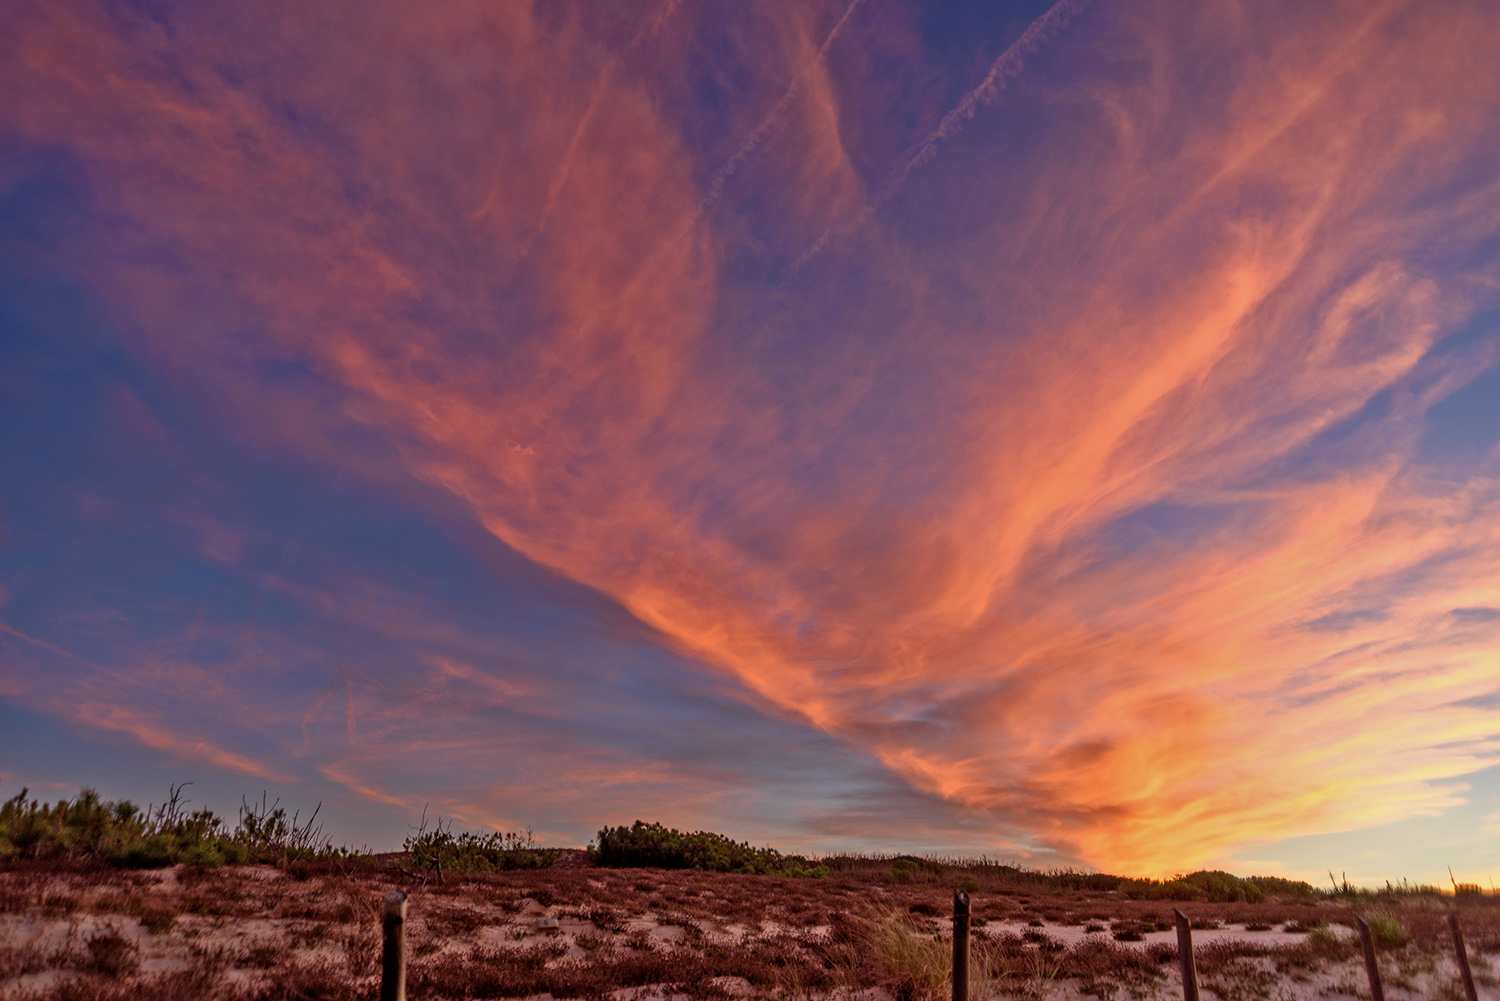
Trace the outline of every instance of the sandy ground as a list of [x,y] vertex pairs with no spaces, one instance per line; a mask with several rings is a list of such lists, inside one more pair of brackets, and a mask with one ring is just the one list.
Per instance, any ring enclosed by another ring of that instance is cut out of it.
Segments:
[[[652,870],[547,870],[423,885],[395,868],[298,872],[260,866],[198,872],[179,868],[148,873],[0,871],[0,997],[8,1001],[151,998],[369,998],[377,987],[379,901],[391,887],[411,893],[407,931],[412,998],[507,997],[608,997],[616,999],[834,998],[893,1001],[945,996],[952,889],[940,880],[902,882],[884,877],[796,880]],[[1173,905],[998,885],[975,893],[975,998],[1181,998],[1174,930],[1151,930],[1169,919]],[[1201,927],[1192,934],[1205,999],[1369,998],[1364,966],[1352,939],[1352,908],[1321,901],[1243,905],[1180,904]],[[1387,998],[1463,999],[1440,898],[1378,903],[1412,932],[1409,944],[1379,953]],[[1464,911],[1481,998],[1499,1000],[1500,907]],[[1324,921],[1334,940],[1310,945],[1306,929]],[[1117,940],[1121,929],[1138,931],[1139,941]]]

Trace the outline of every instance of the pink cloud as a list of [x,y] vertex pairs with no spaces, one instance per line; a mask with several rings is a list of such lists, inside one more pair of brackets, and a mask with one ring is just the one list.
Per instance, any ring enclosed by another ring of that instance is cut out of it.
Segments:
[[[221,346],[241,313],[264,329],[264,350],[301,359],[342,392],[346,416],[392,441],[406,471],[461,500],[490,532],[534,561],[617,601],[665,645],[736,682],[768,709],[850,742],[917,788],[1098,864],[1165,872],[1251,840],[1370,823],[1451,801],[1433,782],[1476,768],[1494,751],[1492,719],[1457,704],[1491,685],[1497,666],[1489,637],[1445,637],[1442,617],[1452,608],[1499,605],[1500,470],[1431,467],[1417,442],[1426,407],[1462,384],[1492,341],[1467,356],[1436,350],[1486,302],[1495,271],[1434,268],[1433,254],[1472,251],[1500,217],[1500,195],[1482,184],[1443,195],[1495,151],[1495,12],[1470,2],[1428,18],[1406,4],[1099,9],[1058,40],[1057,63],[1017,97],[1044,122],[1019,159],[1000,131],[958,127],[1076,5],[1058,4],[895,168],[904,197],[869,199],[848,121],[881,96],[839,76],[804,17],[782,47],[752,51],[784,95],[728,159],[759,180],[764,212],[700,211],[725,176],[662,98],[690,57],[670,32],[601,40],[537,20],[523,7],[447,7],[418,17],[394,6],[338,16],[339,31],[282,12],[193,21],[170,39],[147,24],[121,29],[90,8],[23,4],[6,89],[20,95],[6,125],[38,143],[64,143],[87,165],[100,198],[147,235],[119,256],[81,250],[85,271],[138,335],[140,353],[233,384]],[[871,219],[782,285],[741,276],[847,219]],[[381,705],[359,739],[463,760],[464,741],[393,735],[411,725],[410,706]],[[684,803],[692,784],[656,766],[612,764],[603,781]],[[443,681],[484,688],[486,700],[530,698],[530,692],[455,661],[429,660]],[[1123,542],[1132,521],[1165,504],[1205,519]],[[170,739],[143,716],[95,714],[153,748]],[[167,244],[192,265],[183,271],[133,266],[143,244]],[[1324,442],[1380,399],[1391,409],[1338,448]],[[368,775],[337,765],[338,782],[399,802]],[[261,767],[208,743],[192,745],[227,769]],[[508,795],[545,797],[550,778],[507,783]],[[566,786],[581,780],[564,755],[547,766]],[[233,539],[206,535],[204,549],[232,560]],[[252,53],[233,42],[246,17],[259,42]]]

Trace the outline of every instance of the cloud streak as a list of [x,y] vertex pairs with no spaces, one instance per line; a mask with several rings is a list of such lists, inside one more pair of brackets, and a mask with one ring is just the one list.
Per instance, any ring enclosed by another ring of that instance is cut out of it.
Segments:
[[906,155],[877,192],[877,205],[893,196],[917,168],[931,160],[936,155],[940,145],[958,133],[966,122],[974,117],[982,106],[993,103],[1008,81],[1021,73],[1027,57],[1035,53],[1047,40],[1066,28],[1070,20],[1080,14],[1086,6],[1086,0],[1059,0],[1026,28],[1022,34],[995,59],[982,81],[965,95],[942,119],[940,123]]
[[[1050,38],[1066,28],[1071,19],[1079,15],[1087,5],[1087,0],[1060,0],[1032,22],[1019,37],[994,60],[982,81],[964,96],[919,143],[905,153],[876,191],[873,199],[856,220],[845,228],[846,235],[864,225],[878,208],[895,196],[915,171],[935,157],[943,143],[953,138],[978,112],[982,106],[992,103],[1010,80],[1023,72],[1026,58],[1034,53]],[[829,228],[794,263],[793,271],[799,270],[824,250],[835,233]]]
[[784,120],[795,101],[801,93],[810,74],[822,66],[830,49],[844,27],[864,0],[851,0],[812,57],[794,77],[791,83],[764,118],[749,132],[710,179],[700,209],[700,214],[721,197],[725,183],[741,168],[746,160]]
[[[1469,401],[1500,343],[1485,319],[1500,282],[1489,244],[1500,218],[1500,189],[1489,174],[1500,115],[1486,44],[1500,29],[1488,6],[1462,2],[1437,23],[1412,4],[1277,7],[1250,19],[1239,5],[1095,7],[1063,0],[1032,23],[952,109],[933,105],[953,69],[893,12],[868,9],[869,33],[903,54],[914,84],[890,88],[869,64],[824,59],[858,4],[850,4],[792,83],[715,172],[705,129],[727,91],[681,82],[706,64],[726,78],[785,79],[781,49],[747,30],[733,48],[687,8],[649,62],[596,56],[632,44],[637,24],[613,47],[518,7],[457,6],[418,20],[395,4],[329,28],[273,11],[184,15],[171,33],[80,5],[20,4],[3,81],[21,99],[4,120],[31,147],[66,150],[100,210],[52,256],[108,304],[130,352],[173,385],[204,384],[272,455],[373,435],[386,460],[328,459],[359,474],[391,463],[529,561],[618,605],[663,649],[729,690],[764,726],[851,748],[957,833],[1131,871],[1163,872],[1275,837],[1380,822],[1454,802],[1445,780],[1494,760],[1494,715],[1471,700],[1493,689],[1495,622],[1454,610],[1500,608],[1500,434]],[[340,748],[319,739],[328,674],[273,729],[351,789],[402,799],[374,777],[407,752],[467,776],[498,756],[534,757],[500,718],[584,719],[546,672],[516,667],[493,632],[454,651],[451,621],[425,605],[397,630],[411,657],[364,682],[347,676]],[[684,815],[724,808],[734,769],[709,777],[674,750],[613,755],[576,725],[552,763],[506,779],[513,800],[593,782]],[[871,222],[779,283],[777,260],[833,217]],[[952,141],[1047,39],[1057,47],[1027,88]],[[456,781],[447,808],[469,818],[511,822],[469,783]],[[860,178],[891,148],[908,150],[869,197]],[[333,404],[262,375],[297,366]],[[206,529],[200,545],[229,566],[249,558]],[[703,213],[734,173],[754,196]],[[792,107],[805,98],[811,126],[789,128]],[[1460,425],[1482,445],[1454,452]]]

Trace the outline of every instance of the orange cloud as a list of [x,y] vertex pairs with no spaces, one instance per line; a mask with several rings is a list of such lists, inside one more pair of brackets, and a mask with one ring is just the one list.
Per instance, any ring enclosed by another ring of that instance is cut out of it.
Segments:
[[164,728],[158,721],[121,707],[86,704],[79,706],[73,715],[78,721],[87,725],[126,734],[144,746],[163,751],[216,768],[276,782],[292,782],[293,778],[268,768],[242,755],[228,751],[207,740]]
[[[461,5],[416,18],[393,6],[340,22],[339,37],[289,14],[266,17],[262,58],[238,50],[224,24],[196,23],[171,40],[140,24],[128,36],[81,6],[24,4],[7,82],[10,128],[76,150],[104,200],[193,265],[184,275],[95,256],[90,273],[164,365],[213,367],[232,320],[200,304],[208,287],[264,328],[265,350],[302,358],[346,393],[348,415],[389,435],[408,470],[464,500],[487,529],[526,556],[616,600],[677,650],[736,679],[764,703],[852,743],[920,788],[1102,866],[1159,872],[1213,858],[1247,842],[1437,809],[1451,797],[1426,783],[1474,769],[1495,752],[1493,715],[1460,704],[1494,684],[1493,634],[1453,627],[1452,609],[1499,606],[1500,496],[1493,453],[1482,468],[1443,469],[1419,447],[1424,413],[1493,358],[1494,338],[1460,350],[1443,344],[1498,287],[1492,263],[1460,265],[1500,221],[1500,191],[1474,171],[1496,152],[1495,11],[1475,1],[1432,17],[1414,3],[1264,9],[1223,2],[1186,12],[1165,4],[1048,12],[1076,20],[1014,117],[955,131],[1040,38],[1031,35],[896,168],[903,196],[870,204],[841,122],[866,91],[839,76],[814,32],[763,55],[785,94],[727,160],[759,197],[703,214],[732,169],[706,160],[672,102],[689,46],[663,31],[612,43],[513,6]],[[813,232],[867,218],[785,282],[753,277],[791,264]],[[1026,157],[1012,151],[1005,123],[1025,133]]]

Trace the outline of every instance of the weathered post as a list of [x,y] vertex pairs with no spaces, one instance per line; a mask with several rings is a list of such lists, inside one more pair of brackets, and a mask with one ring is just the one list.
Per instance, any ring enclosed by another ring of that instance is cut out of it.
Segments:
[[1174,909],[1184,1001],[1200,1001],[1192,941],[1190,921],[1180,909]]
[[382,919],[383,931],[382,979],[380,1001],[406,1001],[405,985],[406,971],[404,948],[404,924],[406,915],[407,895],[399,890],[391,890],[385,896]]
[[1372,1001],[1385,1001],[1378,968],[1372,931],[1367,921],[1362,917],[1356,917],[1356,922],[1362,943]]
[[953,1001],[969,1001],[970,925],[971,921],[970,900],[968,894],[962,891],[955,891],[954,898],[953,933],[952,996]]
[[1478,1001],[1477,990],[1470,967],[1464,941],[1456,912],[1450,912],[1447,919],[1450,927],[1454,943],[1458,965],[1468,1001]]

